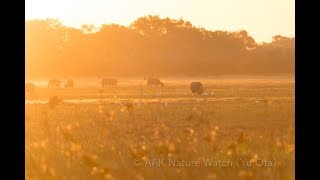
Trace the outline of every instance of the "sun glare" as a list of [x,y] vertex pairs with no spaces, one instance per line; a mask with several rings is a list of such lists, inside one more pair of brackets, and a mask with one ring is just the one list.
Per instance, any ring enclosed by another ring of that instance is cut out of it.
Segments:
[[277,34],[285,35],[290,37],[294,37],[294,1],[290,0],[263,0],[259,1],[251,0],[241,0],[243,1],[231,0],[220,1],[212,0],[202,0],[198,1],[184,0],[177,0],[173,1],[167,0],[98,0],[89,1],[81,0],[57,0],[53,1],[49,0],[26,0],[26,19],[31,19],[56,18],[60,20],[66,25],[77,27],[81,27],[82,24],[94,24],[98,26],[102,24],[115,23],[125,25],[129,25],[137,18],[148,15],[160,15],[161,17],[182,18],[190,21],[197,26],[212,30],[224,30],[233,31],[245,29],[259,42],[263,41],[270,42],[273,36]]

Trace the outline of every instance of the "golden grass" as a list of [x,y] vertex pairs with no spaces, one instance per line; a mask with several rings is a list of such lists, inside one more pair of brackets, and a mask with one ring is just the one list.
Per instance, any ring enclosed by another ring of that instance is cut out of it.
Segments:
[[[117,88],[107,88],[100,92],[101,88],[85,87],[71,89],[37,89],[37,97],[27,98],[30,100],[39,98],[48,99],[55,95],[62,98],[62,102],[53,105],[43,104],[26,104],[26,179],[181,179],[294,179],[294,130],[294,91],[293,84],[266,84],[262,86],[249,84],[229,86],[210,86],[207,90],[215,92],[206,96],[193,97],[185,85],[172,83],[162,89],[162,94],[156,95],[160,88],[144,88],[142,93],[139,85],[124,85]],[[188,161],[202,161],[208,159],[234,162],[233,166],[206,166],[202,164],[196,167],[175,167],[167,165],[169,160]],[[96,103],[84,103],[76,104],[65,102],[63,100],[80,97],[95,98],[110,98],[115,101],[104,101]],[[271,166],[248,165],[237,167],[235,162],[240,158],[254,164],[263,160],[277,161]],[[164,159],[166,164],[149,164],[153,159]],[[137,166],[133,165],[134,160],[142,163]],[[119,97],[125,100],[116,101]]]

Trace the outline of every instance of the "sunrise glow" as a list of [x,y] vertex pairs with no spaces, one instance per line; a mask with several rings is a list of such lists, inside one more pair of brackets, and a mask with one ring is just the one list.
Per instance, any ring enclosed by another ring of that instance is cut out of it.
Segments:
[[66,1],[62,0],[26,0],[26,20],[35,19],[56,18],[63,22],[63,24],[70,26],[79,27],[83,24],[94,24],[98,26],[102,24],[114,23],[128,26],[139,17],[150,15],[158,15],[163,18],[168,17],[177,19],[181,18],[189,21],[197,27],[203,27],[209,30],[220,30],[235,31],[244,29],[258,42],[264,41],[269,43],[274,35],[281,35],[290,37],[294,37],[295,31],[295,20],[294,22],[295,5],[294,0],[225,0],[221,1],[215,0],[131,0],[70,0]]

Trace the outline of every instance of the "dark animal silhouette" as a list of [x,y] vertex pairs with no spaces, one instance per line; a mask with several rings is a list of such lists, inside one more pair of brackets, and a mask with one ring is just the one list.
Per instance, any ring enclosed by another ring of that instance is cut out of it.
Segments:
[[159,86],[164,87],[164,85],[159,79],[155,78],[149,78],[147,81],[147,86],[152,86],[152,85],[156,86],[161,85]]
[[200,95],[204,92],[204,88],[202,84],[200,83],[202,82],[193,82],[190,84],[190,88],[193,94]]
[[65,84],[65,88],[73,88],[74,86],[74,81],[72,79],[68,79],[66,83]]
[[35,89],[35,85],[32,83],[26,83],[25,86],[25,90],[26,94],[28,94],[32,95],[34,93]]
[[56,79],[51,79],[50,81],[49,79],[48,88],[53,87],[60,87],[61,81]]
[[117,86],[118,80],[113,78],[103,78],[101,83],[102,85],[102,87],[113,87]]

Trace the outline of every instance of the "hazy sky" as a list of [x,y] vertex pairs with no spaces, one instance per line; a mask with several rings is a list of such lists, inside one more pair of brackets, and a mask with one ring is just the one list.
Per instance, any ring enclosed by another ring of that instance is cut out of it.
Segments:
[[294,0],[26,0],[26,20],[33,19],[56,18],[60,20],[64,25],[79,27],[83,24],[95,24],[99,25],[103,24],[114,23],[128,25],[139,17],[147,15],[158,15],[162,18],[168,17],[177,19],[182,18],[189,21],[197,27],[203,27],[209,30],[221,30],[234,31],[244,29],[258,42],[264,41],[269,43],[273,36],[277,34],[292,37],[294,37],[295,31],[295,4]]

